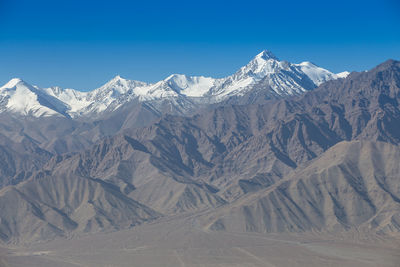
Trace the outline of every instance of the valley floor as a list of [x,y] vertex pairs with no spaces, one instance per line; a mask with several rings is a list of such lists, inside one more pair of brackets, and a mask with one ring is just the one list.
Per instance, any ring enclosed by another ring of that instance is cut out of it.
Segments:
[[198,227],[197,216],[165,219],[159,222],[140,226],[133,229],[110,233],[103,233],[66,240],[57,240],[45,243],[38,243],[22,248],[0,248],[0,266],[8,267],[37,266],[44,267],[109,266],[136,266],[141,267],[160,266],[183,267],[206,266],[227,266],[253,267],[264,266],[271,267],[289,266],[361,266],[366,267],[371,266],[400,266],[400,240],[393,239],[385,240],[381,238],[350,234],[335,236],[316,234],[270,234],[248,233],[213,232],[205,231]]

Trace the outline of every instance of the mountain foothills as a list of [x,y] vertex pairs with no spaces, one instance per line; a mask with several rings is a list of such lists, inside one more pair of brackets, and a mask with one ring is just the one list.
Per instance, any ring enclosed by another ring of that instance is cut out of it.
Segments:
[[41,89],[14,79],[1,88],[0,141],[1,171],[0,212],[0,239],[5,243],[26,243],[99,232],[120,230],[173,215],[197,214],[192,224],[206,231],[259,232],[363,232],[381,235],[399,236],[400,228],[400,179],[398,159],[400,155],[400,62],[389,60],[369,71],[335,74],[309,63],[293,64],[279,60],[268,51],[264,51],[233,75],[222,79],[173,75],[155,84],[130,81],[117,77],[99,89],[86,93],[56,88]]

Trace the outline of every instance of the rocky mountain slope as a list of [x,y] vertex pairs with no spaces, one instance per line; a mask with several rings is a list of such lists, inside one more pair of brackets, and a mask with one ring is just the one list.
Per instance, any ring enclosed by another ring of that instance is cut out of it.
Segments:
[[226,230],[238,232],[248,231],[263,232],[299,232],[315,230],[333,232],[356,229],[360,232],[372,231],[380,234],[399,235],[400,229],[400,206],[399,183],[400,179],[398,159],[400,155],[399,146],[381,142],[353,141],[339,143],[305,166],[298,169],[278,182],[256,193],[243,198],[208,215],[207,227],[214,230]]
[[123,195],[114,186],[103,181],[72,174],[66,176],[60,175],[55,176],[45,171],[33,173],[31,179],[16,186],[4,188],[0,193],[1,220],[0,229],[0,238],[5,242],[21,243],[52,239],[58,237],[70,237],[77,234],[90,232],[92,233],[104,230],[117,230],[137,225],[146,221],[150,221],[160,216],[158,213]]

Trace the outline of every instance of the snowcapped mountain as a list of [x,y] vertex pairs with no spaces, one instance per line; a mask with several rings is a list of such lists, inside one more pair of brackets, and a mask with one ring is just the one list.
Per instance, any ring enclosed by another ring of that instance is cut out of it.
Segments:
[[314,64],[310,62],[306,61],[299,64],[295,64],[295,66],[299,67],[303,73],[304,73],[312,80],[314,84],[318,86],[323,83],[329,80],[341,78],[345,78],[350,73],[346,71],[337,74],[331,73],[331,72],[327,70],[317,66]]
[[89,92],[83,92],[72,89],[66,89],[64,90],[58,87],[45,88],[43,91],[65,103],[69,107],[68,112],[71,116],[77,116],[86,114],[92,112],[102,112],[115,102],[115,100],[123,96],[129,96],[130,92],[134,88],[141,88],[149,85],[144,82],[123,79],[119,76],[117,76],[101,87]]
[[68,116],[67,112],[69,107],[61,100],[55,97],[50,95],[38,88],[30,85],[18,78],[12,79],[6,84],[0,88],[0,111],[10,111],[22,115],[28,115],[36,117],[59,116]]
[[241,95],[256,87],[260,84],[263,84],[264,88],[268,88],[278,95],[281,96],[300,94],[308,90],[313,90],[316,86],[304,72],[296,65],[285,61],[281,61],[270,52],[268,51],[264,51],[259,54],[246,65],[240,69],[234,74],[222,80],[219,86],[212,89],[211,94],[217,98],[217,100],[223,100],[234,95]]
[[139,81],[129,80],[117,76],[98,89],[88,92],[82,92],[71,89],[63,89],[56,87],[42,89],[28,84],[19,79],[13,79],[0,88],[0,112],[8,111],[24,115],[28,115],[36,117],[49,116],[67,116],[76,117],[97,114],[107,111],[112,111],[133,100],[147,103],[156,110],[167,102],[182,114],[187,110],[192,110],[196,104],[215,104],[234,97],[239,97],[254,92],[264,91],[269,95],[280,97],[296,95],[315,88],[324,82],[333,79],[344,78],[350,73],[346,72],[336,74],[308,62],[303,62],[299,64],[295,64],[280,60],[270,52],[265,50],[252,59],[249,63],[230,76],[217,79],[209,77],[174,74],[161,81],[152,84]]

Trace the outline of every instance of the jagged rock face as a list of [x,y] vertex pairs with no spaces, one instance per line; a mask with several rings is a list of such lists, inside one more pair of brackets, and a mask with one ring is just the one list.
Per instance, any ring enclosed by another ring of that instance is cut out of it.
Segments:
[[[0,193],[0,199],[22,198],[14,191],[32,193],[31,202],[40,194],[27,188],[39,186],[39,181],[47,181],[42,186],[48,183],[61,184],[48,189],[53,195],[65,195],[62,184],[78,181],[90,181],[91,187],[76,183],[67,190],[87,194],[92,191],[91,186],[102,189],[104,197],[100,203],[109,201],[112,195],[116,215],[117,221],[100,217],[110,211],[100,209],[109,204],[99,204],[99,212],[82,221],[77,220],[80,204],[87,209],[94,200],[83,198],[76,204],[61,204],[57,201],[39,198],[40,202],[35,209],[28,208],[20,209],[21,213],[8,213],[0,217],[5,223],[1,231],[4,240],[18,241],[18,232],[24,232],[27,240],[37,240],[55,237],[54,231],[43,230],[44,235],[38,237],[35,230],[48,220],[46,216],[36,216],[32,210],[42,211],[52,201],[51,207],[62,211],[72,222],[68,224],[56,224],[63,235],[77,234],[82,232],[129,227],[125,220],[144,222],[160,214],[167,215],[188,212],[210,211],[212,215],[203,217],[204,225],[213,230],[224,229],[242,231],[340,231],[357,227],[381,233],[398,232],[397,191],[391,191],[395,183],[399,181],[395,164],[391,157],[397,157],[399,138],[399,112],[398,105],[400,78],[399,62],[388,61],[368,72],[350,74],[347,78],[324,83],[318,88],[302,95],[279,100],[267,100],[264,104],[228,105],[204,111],[192,117],[165,115],[155,123],[146,127],[125,130],[113,136],[101,140],[84,151],[54,156],[42,169],[47,178],[37,180],[35,173],[27,177],[27,181],[16,186],[3,189]],[[7,226],[13,219],[31,215],[38,227],[34,229],[23,225],[11,228]],[[128,110],[125,117],[109,117],[109,122],[98,122],[99,130],[110,122],[115,123],[117,128],[131,120],[136,120]],[[105,219],[104,228],[86,226]],[[129,203],[132,212],[125,216],[123,210]],[[143,210],[139,215],[135,213],[136,209]]]

